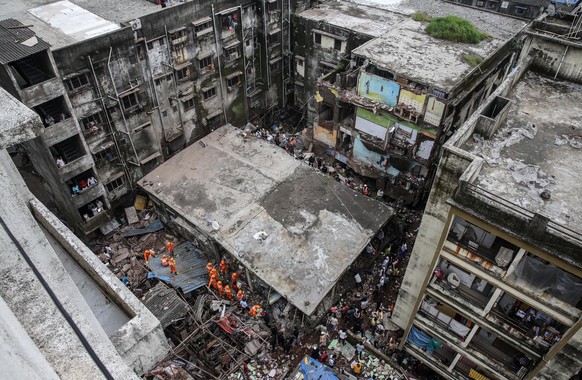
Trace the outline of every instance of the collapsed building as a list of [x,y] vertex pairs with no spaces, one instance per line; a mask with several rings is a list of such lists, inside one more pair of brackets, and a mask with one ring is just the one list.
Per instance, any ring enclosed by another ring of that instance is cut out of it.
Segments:
[[[392,200],[400,199],[407,204],[417,204],[429,190],[442,144],[495,89],[508,74],[519,52],[521,29],[526,25],[524,21],[453,4],[425,2],[406,0],[386,10],[340,2],[326,3],[317,8],[306,10],[296,16],[295,71],[296,98],[300,93],[298,87],[305,87],[304,100],[312,108],[308,120],[315,146],[359,174],[369,178]],[[430,17],[454,15],[470,21],[491,37],[474,45],[448,42],[435,38],[425,32],[426,21],[414,21],[415,12],[422,12]],[[479,60],[471,63],[472,57]]]
[[250,289],[264,293],[271,304],[282,296],[302,314],[315,320],[323,315],[339,295],[334,290],[336,284],[374,236],[392,217],[392,209],[373,199],[363,196],[291,156],[282,149],[252,135],[248,136],[231,125],[227,125],[208,135],[141,179],[139,184],[153,201],[162,221],[191,241],[215,263],[226,257],[228,262],[239,263],[245,269]]
[[392,320],[406,331],[407,338],[400,345],[447,379],[470,378],[513,379],[568,379],[582,367],[579,355],[582,346],[582,278],[580,214],[580,193],[577,187],[580,171],[581,125],[579,114],[581,73],[579,15],[570,15],[571,26],[561,28],[562,21],[543,15],[525,31],[527,36],[519,63],[499,86],[465,122],[445,145],[414,249],[399,294]]

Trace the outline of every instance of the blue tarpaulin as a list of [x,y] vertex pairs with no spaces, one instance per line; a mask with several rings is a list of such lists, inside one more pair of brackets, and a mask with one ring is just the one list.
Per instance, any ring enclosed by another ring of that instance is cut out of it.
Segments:
[[407,339],[407,341],[417,346],[422,349],[425,349],[431,339],[428,335],[424,333],[420,330],[413,326],[411,329]]
[[306,356],[300,364],[299,369],[299,373],[303,374],[303,380],[340,380],[332,371],[329,367],[310,357]]

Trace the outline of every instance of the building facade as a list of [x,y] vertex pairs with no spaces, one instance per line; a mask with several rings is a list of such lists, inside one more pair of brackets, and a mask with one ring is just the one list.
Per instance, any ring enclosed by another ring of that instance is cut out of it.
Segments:
[[[394,12],[366,11],[364,6],[360,12],[371,19],[367,29],[349,20],[349,6],[339,10],[348,13],[336,23],[321,16],[338,9],[323,7],[305,11],[297,17],[307,48],[296,47],[296,96],[300,87],[308,90],[303,99],[313,110],[307,118],[315,148],[330,155],[357,173],[370,179],[390,200],[400,200],[407,205],[415,205],[425,198],[433,178],[441,146],[505,78],[518,54],[519,31],[526,24],[522,21],[488,13],[483,20],[481,11],[445,3],[440,12],[479,21],[474,24],[492,34],[491,38],[473,47],[432,38],[424,30],[426,24]],[[484,59],[476,66],[469,64],[464,57],[469,55],[477,55]],[[425,11],[425,5],[411,2],[403,5],[415,7],[417,11]],[[502,31],[496,29],[497,23],[505,23],[508,27]],[[352,27],[339,27],[341,23]],[[380,21],[382,26],[373,23]]]
[[[580,85],[542,77],[528,68],[539,68],[540,51],[526,50],[520,62],[506,79],[459,129],[445,145],[414,249],[399,294],[392,320],[407,332],[401,346],[446,378],[535,379],[569,379],[582,365],[579,354],[582,344],[582,267],[579,256],[582,240],[578,225],[575,178],[580,166],[577,162],[575,145],[559,144],[557,137],[582,127],[570,110],[580,99]],[[541,105],[560,109],[560,114],[545,112]],[[531,170],[537,173],[528,180],[521,176]],[[534,42],[527,38],[526,45]]]
[[[276,0],[259,2],[190,2],[162,9],[123,23],[112,31],[73,43],[57,41],[52,47],[16,20],[3,21],[3,41],[22,55],[7,55],[2,61],[2,79],[0,85],[37,112],[46,124],[42,137],[26,143],[26,149],[36,170],[44,178],[46,188],[64,219],[81,234],[87,235],[103,226],[102,232],[108,232],[117,225],[110,212],[135,188],[136,181],[177,152],[227,122],[241,126],[271,110],[282,108],[291,92],[289,58],[291,3]],[[30,48],[19,43],[34,37],[39,42]],[[85,185],[90,177],[92,185]]]

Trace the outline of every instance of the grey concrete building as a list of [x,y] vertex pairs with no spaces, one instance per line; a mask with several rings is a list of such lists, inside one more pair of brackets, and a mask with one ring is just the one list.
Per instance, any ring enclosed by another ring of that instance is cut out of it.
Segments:
[[[579,254],[582,248],[582,232],[580,228],[580,193],[577,187],[580,170],[580,120],[578,110],[582,92],[580,84],[555,78],[572,78],[577,72],[570,69],[580,62],[572,58],[580,53],[566,38],[553,40],[551,44],[536,31],[528,30],[531,34],[525,42],[522,58],[510,74],[444,145],[436,176],[395,308],[392,320],[406,331],[402,347],[448,379],[473,378],[478,375],[493,379],[568,379],[582,367],[580,356],[582,345],[582,264]],[[564,73],[558,63],[548,67],[547,55],[556,54],[556,49],[562,50]],[[553,78],[542,76],[533,69],[552,72]]]
[[[305,46],[296,46],[296,79],[296,95],[298,83],[309,83],[304,99],[313,110],[307,120],[315,147],[345,164],[359,174],[369,178],[392,200],[400,199],[407,204],[418,204],[429,191],[442,144],[474,111],[507,75],[518,55],[524,21],[453,4],[429,1],[405,0],[387,10],[344,3],[332,3],[302,12],[297,16]],[[449,42],[432,37],[424,31],[427,22],[414,21],[411,17],[416,12],[423,12],[432,17],[454,15],[470,21],[491,37],[475,45]],[[476,63],[468,62],[477,57]]]
[[44,127],[38,115],[0,88],[0,188],[3,194],[0,200],[0,239],[3,249],[0,261],[2,276],[0,286],[1,332],[2,372],[4,377],[23,379],[136,379],[168,353],[169,349],[159,321],[141,303],[80,240],[29,192],[6,149],[14,144],[40,138]]
[[[172,155],[226,122],[239,126],[267,111],[277,111],[285,105],[290,94],[289,31],[291,9],[297,6],[306,6],[280,0],[257,2],[187,2],[163,9],[144,0],[105,2],[54,1],[38,7],[34,1],[24,1],[0,13],[14,18],[3,22],[2,36],[3,50],[1,86],[35,110],[45,122],[46,128],[41,138],[26,143],[26,148],[37,171],[45,181],[46,188],[65,220],[81,234],[88,234],[102,227],[102,233],[110,230],[116,225],[110,211],[135,189],[136,181]],[[96,184],[82,188],[89,178],[96,178]],[[74,188],[81,183],[79,192]]]
[[270,304],[282,296],[301,313],[316,320],[326,313],[334,299],[340,296],[335,290],[336,284],[376,234],[390,219],[393,214],[392,209],[369,197],[365,197],[306,164],[292,157],[282,149],[252,135],[248,136],[231,125],[226,125],[203,138],[157,168],[138,182],[152,199],[162,220],[202,249],[214,263],[226,256],[229,266],[245,268],[250,289],[267,294]]

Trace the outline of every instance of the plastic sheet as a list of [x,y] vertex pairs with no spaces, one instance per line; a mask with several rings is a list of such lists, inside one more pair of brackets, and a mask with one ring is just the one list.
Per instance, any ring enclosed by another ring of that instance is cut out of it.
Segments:
[[515,273],[518,279],[525,282],[541,291],[546,291],[555,297],[571,305],[576,305],[582,297],[582,279],[570,274],[551,264],[545,264],[538,260],[529,256],[525,256],[521,261],[516,268]]
[[422,349],[425,349],[431,339],[430,336],[429,336],[421,331],[414,326],[413,325],[408,336],[407,341]]

